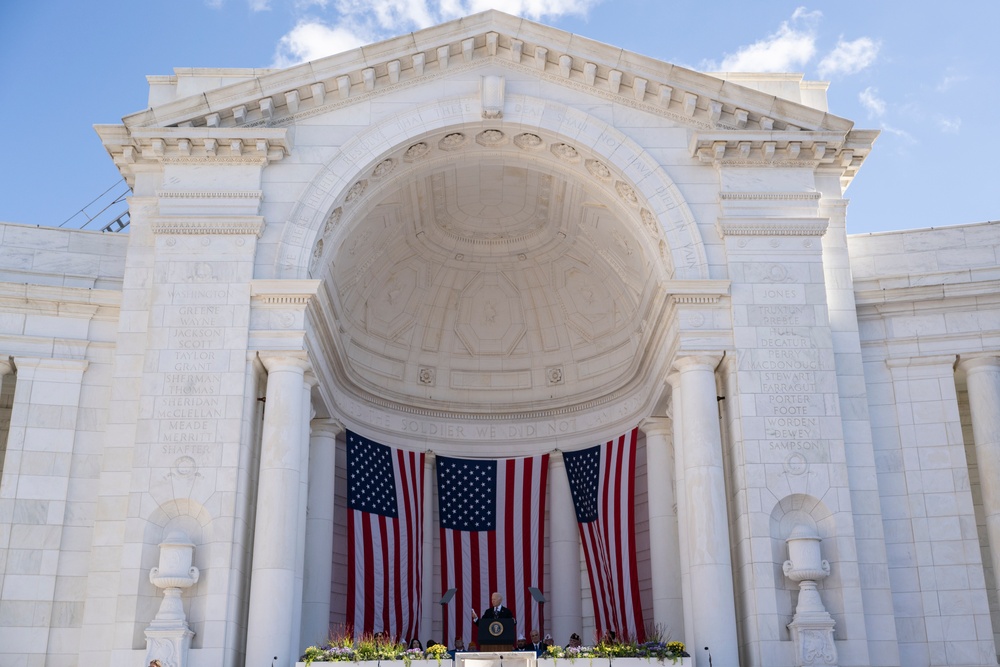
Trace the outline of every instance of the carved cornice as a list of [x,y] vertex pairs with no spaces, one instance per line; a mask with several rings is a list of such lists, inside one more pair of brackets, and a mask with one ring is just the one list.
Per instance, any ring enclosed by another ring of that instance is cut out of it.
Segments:
[[217,128],[205,127],[129,128],[118,126],[97,126],[97,130],[116,165],[132,186],[135,168],[141,165],[156,164],[205,164],[266,166],[270,162],[281,160],[292,151],[287,129],[281,128]]
[[255,199],[260,200],[264,196],[261,190],[250,191],[188,191],[166,190],[164,191],[157,191],[157,196],[162,199]]
[[719,220],[717,224],[718,230],[723,237],[733,236],[823,236],[826,232],[829,223],[826,218],[808,219],[791,218],[787,219],[777,218],[768,219],[740,218],[725,218]]
[[846,187],[857,173],[870,151],[878,131],[835,131],[821,130],[775,131],[741,130],[725,132],[711,131],[693,133],[689,146],[691,156],[720,167],[788,167],[833,169],[840,172],[842,186]]
[[822,197],[821,192],[722,192],[719,196],[720,200],[725,201],[819,201]]
[[318,291],[321,281],[310,279],[276,280],[271,279],[251,280],[250,287],[251,298],[253,302],[263,305],[292,306],[306,306]]
[[428,80],[472,66],[495,65],[506,66],[622,102],[634,104],[698,128],[785,130],[832,128],[848,131],[851,122],[802,104],[781,100],[781,118],[769,117],[775,107],[775,97],[710,75],[686,69],[495,11],[491,11],[424,30],[408,37],[372,45],[280,71],[263,72],[253,78],[159,106],[126,118],[125,123],[132,128],[189,124],[195,127],[227,127],[286,124],[287,119],[310,115],[381,92],[388,92],[418,80]]
[[152,221],[150,227],[155,234],[164,235],[253,235],[259,239],[263,231],[265,224],[263,217],[254,217],[244,216],[229,218],[221,216],[199,217],[164,216]]
[[670,281],[664,284],[664,289],[667,293],[668,303],[672,305],[693,304],[716,304],[730,293],[730,281],[724,280],[709,280],[699,281],[680,280],[676,281]]

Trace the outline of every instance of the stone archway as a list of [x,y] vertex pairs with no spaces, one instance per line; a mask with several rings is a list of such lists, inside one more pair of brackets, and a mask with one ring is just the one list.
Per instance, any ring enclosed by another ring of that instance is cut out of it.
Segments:
[[[594,438],[595,430],[628,430],[644,417],[658,398],[667,316],[665,285],[671,280],[707,278],[708,268],[697,224],[666,172],[640,147],[610,125],[559,103],[514,96],[502,120],[479,118],[478,103],[464,98],[406,111],[376,124],[347,144],[313,179],[285,227],[275,272],[284,278],[319,277],[335,358],[330,364],[334,402],[378,433],[372,410],[403,415],[383,440],[450,439],[464,442],[502,438],[533,448],[532,442]],[[497,419],[506,422],[497,435]]]

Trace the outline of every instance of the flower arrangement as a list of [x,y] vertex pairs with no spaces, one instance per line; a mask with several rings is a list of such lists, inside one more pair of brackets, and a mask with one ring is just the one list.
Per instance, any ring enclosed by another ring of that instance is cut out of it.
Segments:
[[[446,644],[436,644],[423,651],[419,649],[408,649],[401,643],[381,637],[365,636],[356,640],[344,635],[321,646],[312,646],[306,649],[302,659],[307,666],[315,662],[355,662],[365,660],[401,660],[409,667],[411,661],[425,658],[435,658],[440,666],[441,659],[449,656]],[[593,646],[570,647],[548,646],[543,656],[554,660],[567,659],[573,662],[579,658],[603,658],[607,659],[637,657],[662,662],[669,660],[675,664],[683,657],[689,657],[683,642],[654,640],[640,644],[632,640],[618,641],[602,639]]]
[[567,647],[551,646],[546,649],[545,657],[555,660],[567,659],[572,662],[579,658],[591,659],[596,658],[605,658],[609,659],[638,657],[662,662],[668,660],[676,664],[682,657],[690,657],[681,641],[670,641],[665,643],[661,641],[651,641],[641,644],[631,641],[616,642],[604,639],[593,646]]
[[427,658],[434,658],[440,664],[443,657],[449,657],[449,652],[447,646],[444,644],[435,644],[428,647],[425,652]]

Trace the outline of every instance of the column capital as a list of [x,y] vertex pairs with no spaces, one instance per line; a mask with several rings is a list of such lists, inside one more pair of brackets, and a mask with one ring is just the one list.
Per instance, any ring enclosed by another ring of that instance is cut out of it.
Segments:
[[959,358],[958,367],[964,371],[968,372],[973,370],[986,369],[991,369],[1000,370],[1000,355],[987,355],[963,356]]
[[14,365],[12,359],[8,358],[0,359],[0,378],[7,375],[13,374],[15,370]]
[[14,371],[27,377],[30,371],[52,371],[84,373],[89,365],[89,361],[85,359],[53,358],[21,357],[16,356],[5,362],[13,365]]
[[344,426],[339,420],[331,418],[325,419],[313,419],[311,423],[311,433],[314,435],[324,434],[334,438],[338,435],[346,430]]
[[[671,369],[681,374],[687,372],[697,370],[709,370],[713,372],[722,360],[724,353],[720,352],[695,352],[685,355],[679,355],[673,360]],[[670,376],[668,376],[668,381],[670,380]]]
[[665,417],[649,417],[642,422],[639,427],[647,436],[653,434],[671,436],[673,431],[673,425],[672,421]]
[[300,370],[303,374],[312,368],[305,351],[259,351],[257,355],[268,372],[295,370]]

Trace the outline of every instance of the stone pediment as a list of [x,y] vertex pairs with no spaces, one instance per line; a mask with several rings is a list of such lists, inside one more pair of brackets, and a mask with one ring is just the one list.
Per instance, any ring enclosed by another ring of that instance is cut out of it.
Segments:
[[125,173],[129,163],[142,159],[209,157],[215,159],[279,159],[291,150],[286,138],[267,135],[305,119],[404,88],[473,70],[490,67],[530,73],[542,80],[647,112],[692,130],[691,155],[702,160],[744,164],[790,163],[840,168],[849,181],[869,151],[875,132],[852,132],[852,122],[808,105],[785,99],[734,82],[648,57],[493,10],[476,15],[282,70],[198,70],[208,82],[234,82],[166,101],[124,118],[125,128],[99,127],[109,151]]

